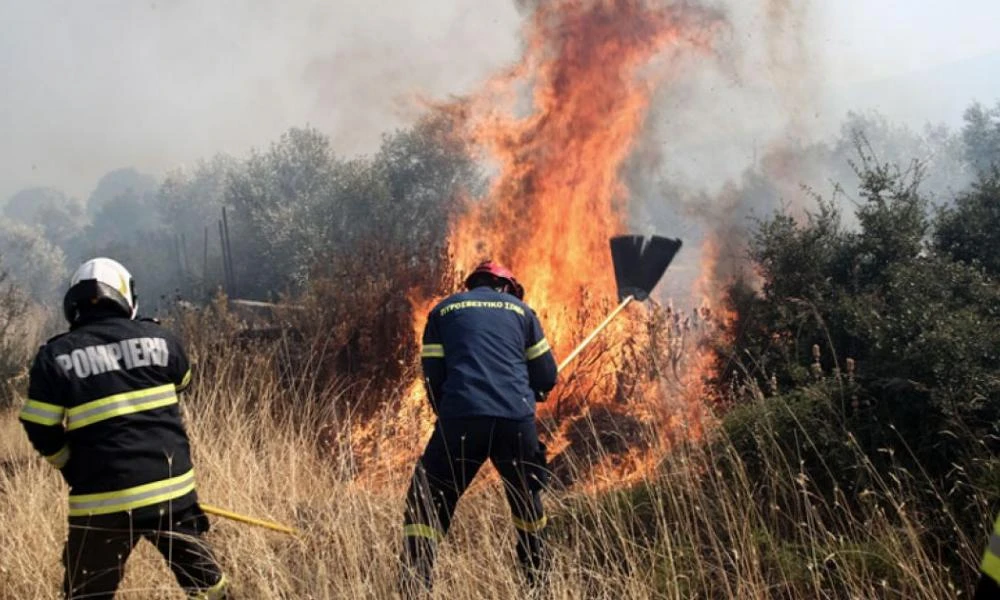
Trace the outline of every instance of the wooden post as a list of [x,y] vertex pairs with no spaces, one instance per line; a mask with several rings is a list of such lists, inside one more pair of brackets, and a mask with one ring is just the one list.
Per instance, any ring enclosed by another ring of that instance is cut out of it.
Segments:
[[223,287],[224,291],[227,295],[231,295],[232,291],[231,287],[228,261],[226,259],[226,252],[224,230],[222,221],[218,220],[218,227],[223,267]]
[[209,231],[208,226],[204,226],[204,233],[203,256],[203,269],[202,273],[203,289],[203,293],[206,299],[209,295],[208,270],[208,253]]
[[225,206],[222,206],[222,211],[225,248],[226,259],[228,263],[232,290],[231,294],[236,294],[237,292],[236,288],[238,284],[233,261],[230,236],[229,232],[227,214]]
[[180,236],[175,233],[173,249],[175,254],[176,264],[178,271],[178,276],[182,278],[183,276],[183,264],[181,256],[180,241]]
[[188,258],[187,254],[186,233],[182,232],[180,237],[181,243],[181,257],[182,267],[184,271],[185,276],[189,275],[190,270]]

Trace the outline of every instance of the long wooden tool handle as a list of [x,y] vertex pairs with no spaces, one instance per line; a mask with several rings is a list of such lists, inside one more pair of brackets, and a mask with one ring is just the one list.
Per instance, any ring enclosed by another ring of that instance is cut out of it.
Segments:
[[290,527],[277,523],[243,515],[210,505],[199,503],[200,508],[206,513],[249,524],[292,535],[298,535],[298,531]]
[[633,295],[629,295],[623,299],[621,303],[606,317],[604,321],[600,324],[558,365],[559,373],[582,352],[597,336],[603,329],[607,327],[616,316],[625,309],[627,305],[635,299]]

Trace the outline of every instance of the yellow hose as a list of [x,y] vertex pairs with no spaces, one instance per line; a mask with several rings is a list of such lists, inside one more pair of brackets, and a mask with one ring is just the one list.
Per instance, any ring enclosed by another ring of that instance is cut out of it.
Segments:
[[295,536],[298,536],[298,531],[290,527],[274,522],[243,515],[207,504],[198,503],[202,510],[206,513],[236,521],[261,527],[275,531]]

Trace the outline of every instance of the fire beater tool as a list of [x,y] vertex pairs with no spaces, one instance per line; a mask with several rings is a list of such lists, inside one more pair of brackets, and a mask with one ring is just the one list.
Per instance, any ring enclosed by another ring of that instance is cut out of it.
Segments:
[[610,238],[610,247],[615,274],[618,296],[620,303],[557,367],[560,372],[571,362],[633,301],[643,301],[647,299],[680,248],[683,243],[678,239],[666,238],[654,235],[647,240],[644,236],[634,235],[623,235]]
[[236,521],[269,529],[275,531],[295,536],[298,536],[298,530],[275,522],[242,515],[234,512],[203,503],[199,503],[200,508],[206,513]]

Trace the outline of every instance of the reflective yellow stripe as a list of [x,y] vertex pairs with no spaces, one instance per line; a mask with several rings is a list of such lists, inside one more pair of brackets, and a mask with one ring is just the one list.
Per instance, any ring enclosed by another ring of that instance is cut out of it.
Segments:
[[47,426],[61,424],[66,411],[64,407],[57,405],[29,399],[25,404],[19,415],[20,420]]
[[125,511],[151,505],[181,497],[195,489],[194,473],[193,469],[183,475],[122,490],[92,494],[69,496],[69,516],[77,516],[98,515]]
[[404,526],[404,537],[425,537],[436,541],[441,540],[444,536],[442,532],[430,526],[422,524],[412,524]]
[[227,579],[224,574],[220,578],[219,582],[207,589],[200,592],[196,592],[189,596],[189,600],[220,600],[224,597],[228,584]]
[[67,411],[68,417],[67,430],[73,430],[114,417],[130,414],[161,407],[177,403],[176,391],[174,383],[132,392],[122,393],[92,401],[72,408]]
[[981,572],[1000,584],[1000,517],[998,517],[994,525],[994,529],[990,537],[988,545],[983,557],[980,568]]
[[182,379],[182,381],[178,387],[178,389],[183,389],[187,387],[190,383],[192,378],[192,372],[190,368],[186,372]]
[[57,468],[61,468],[65,465],[69,458],[70,454],[69,446],[66,445],[55,453],[51,455],[44,456],[45,460],[55,467]]
[[513,523],[518,530],[531,533],[541,531],[547,524],[547,516],[544,516],[540,519],[533,522],[528,522],[513,516]]
[[424,344],[421,354],[421,358],[444,358],[445,354],[443,344]]
[[527,349],[525,353],[526,360],[530,361],[541,356],[550,350],[550,346],[546,339],[544,338]]
[[999,584],[1000,584],[1000,557],[988,550],[984,554],[980,569],[983,573]]

